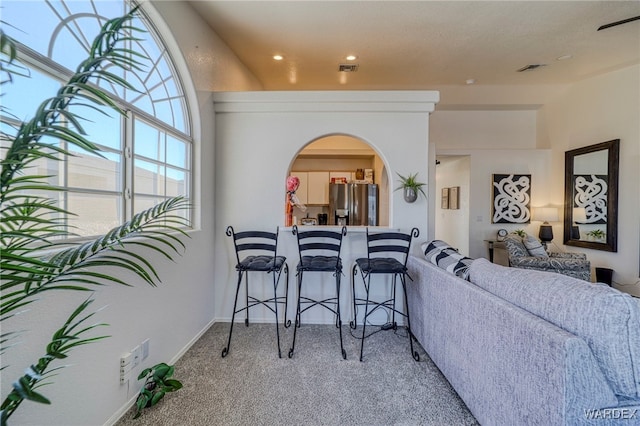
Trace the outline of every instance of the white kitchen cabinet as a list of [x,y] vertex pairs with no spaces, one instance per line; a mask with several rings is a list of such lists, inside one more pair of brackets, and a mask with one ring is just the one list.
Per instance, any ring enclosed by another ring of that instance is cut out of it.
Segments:
[[298,189],[295,194],[298,198],[302,204],[308,204],[308,184],[309,176],[308,178],[309,172],[291,172],[290,175],[298,177],[300,182]]
[[329,205],[329,172],[308,172],[307,202],[311,205]]

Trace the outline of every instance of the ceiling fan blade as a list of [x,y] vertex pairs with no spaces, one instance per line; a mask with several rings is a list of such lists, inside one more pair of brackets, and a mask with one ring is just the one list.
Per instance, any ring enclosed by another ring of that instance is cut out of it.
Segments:
[[598,31],[612,27],[630,22],[637,20],[640,20],[640,16],[630,18],[619,21],[614,22],[600,26],[597,30]]

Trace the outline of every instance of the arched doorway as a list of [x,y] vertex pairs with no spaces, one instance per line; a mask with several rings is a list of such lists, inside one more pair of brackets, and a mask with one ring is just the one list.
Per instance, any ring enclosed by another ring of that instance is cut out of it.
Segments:
[[330,204],[330,183],[343,182],[349,183],[354,182],[367,183],[377,185],[377,226],[389,226],[389,179],[387,170],[382,159],[371,145],[358,138],[349,135],[336,134],[321,137],[309,143],[292,159],[289,175],[297,176],[301,183],[295,194],[307,210],[293,206],[294,223],[301,224],[325,224],[324,217],[326,217],[326,224],[335,224],[334,212]]

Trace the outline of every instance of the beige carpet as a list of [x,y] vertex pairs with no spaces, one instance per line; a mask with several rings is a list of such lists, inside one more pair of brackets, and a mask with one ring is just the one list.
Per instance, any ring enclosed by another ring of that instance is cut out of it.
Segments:
[[[340,353],[337,327],[329,325],[303,325],[298,331],[295,353],[291,360],[287,356],[293,335],[293,327],[281,330],[282,359],[277,357],[274,324],[235,324],[230,353],[225,359],[220,357],[228,335],[229,323],[216,323],[176,364],[175,378],[183,382],[184,388],[167,396],[157,405],[145,410],[142,416],[134,421],[132,409],[118,422],[117,426],[142,425],[478,425],[472,415],[419,345],[414,344],[422,359],[416,363],[410,355],[408,338],[404,329],[380,331],[365,339],[364,363],[359,361],[360,340],[352,335],[348,325],[342,326],[347,360],[343,360]],[[359,336],[362,329],[358,329],[352,334]]]

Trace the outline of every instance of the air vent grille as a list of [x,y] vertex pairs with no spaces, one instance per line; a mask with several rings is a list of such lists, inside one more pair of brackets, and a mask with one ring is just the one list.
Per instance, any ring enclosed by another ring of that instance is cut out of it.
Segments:
[[529,64],[517,70],[517,72],[523,72],[532,71],[537,69],[541,67],[545,67],[547,65],[545,64]]
[[358,70],[359,66],[358,64],[339,64],[339,72],[355,72]]

